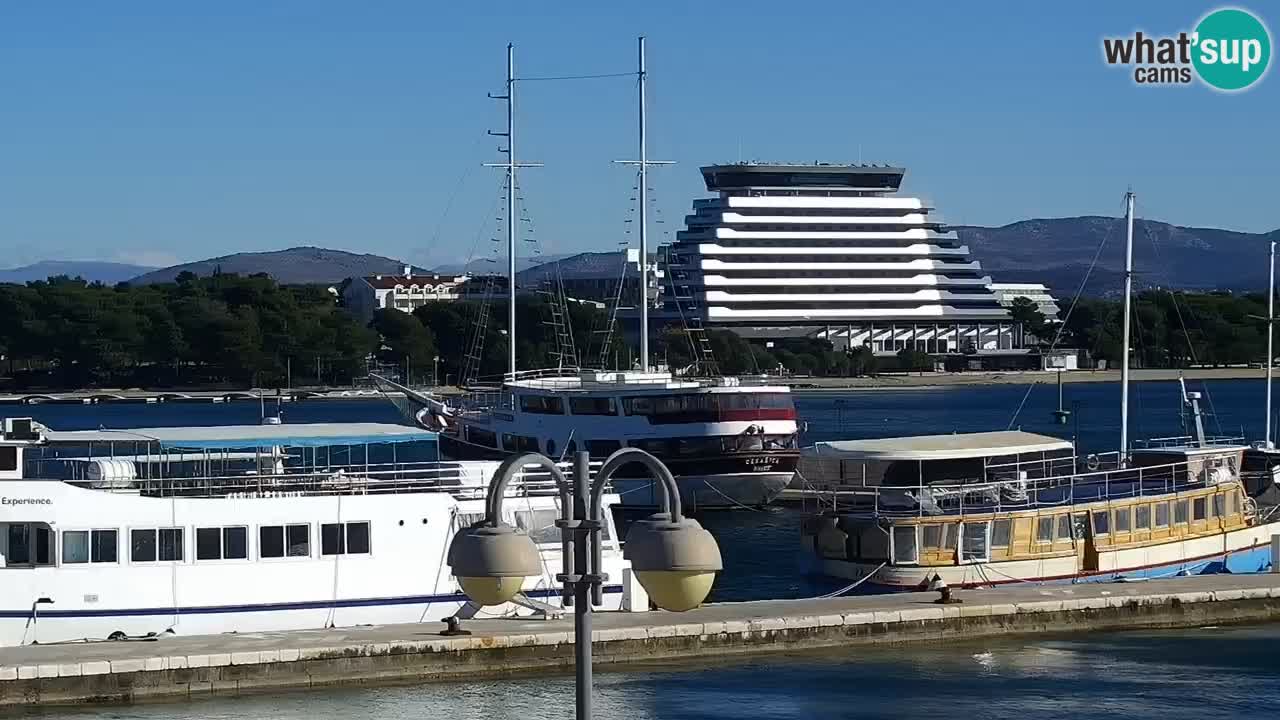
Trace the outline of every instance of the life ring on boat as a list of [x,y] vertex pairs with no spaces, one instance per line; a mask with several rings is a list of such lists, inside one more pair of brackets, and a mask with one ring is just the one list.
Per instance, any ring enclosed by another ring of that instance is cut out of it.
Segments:
[[1088,470],[1095,471],[1100,467],[1100,460],[1097,454],[1092,453],[1086,456],[1085,463]]

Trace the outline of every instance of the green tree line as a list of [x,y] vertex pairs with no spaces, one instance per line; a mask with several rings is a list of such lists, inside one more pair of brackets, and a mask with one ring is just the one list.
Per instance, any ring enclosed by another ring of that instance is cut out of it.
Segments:
[[[407,314],[394,310],[379,310],[368,328],[353,318],[323,286],[281,286],[266,275],[216,274],[204,279],[185,272],[171,284],[109,286],[61,277],[20,285],[0,285],[0,352],[10,387],[39,387],[255,385],[347,384],[367,374],[367,357],[376,352],[384,362],[412,365],[414,382],[427,382],[434,370],[438,381],[459,381],[471,350],[480,349],[479,377],[496,378],[506,371],[508,345],[506,305],[493,301],[486,312],[479,302],[433,303]],[[1145,368],[1254,363],[1264,359],[1266,299],[1260,294],[1188,293],[1150,290],[1137,295],[1133,312],[1134,363]],[[728,374],[788,373],[801,375],[854,376],[890,369],[925,369],[932,363],[923,353],[905,351],[896,358],[875,358],[867,347],[836,351],[828,341],[810,338],[774,339],[771,347],[722,329],[706,333],[721,372]],[[1115,364],[1120,358],[1122,308],[1118,300],[1085,298],[1061,318],[1044,318],[1029,301],[1016,304],[1011,312],[1039,343],[1079,348]],[[568,318],[580,366],[624,370],[638,363],[638,350],[624,338],[621,322],[609,333],[609,312],[588,303],[569,303]],[[516,355],[520,368],[555,367],[557,346],[548,303],[530,297],[517,305]],[[666,328],[650,343],[654,361],[678,369],[694,364],[693,343],[682,329]],[[483,343],[475,345],[479,327],[484,326]]]
[[[1264,293],[1237,295],[1224,292],[1194,293],[1149,290],[1139,293],[1134,300],[1131,325],[1132,362],[1138,367],[1181,368],[1193,365],[1223,366],[1262,362],[1266,358],[1267,300]],[[1122,349],[1123,307],[1120,299],[1085,299],[1080,300],[1064,322],[1059,346],[1080,348],[1113,364],[1120,361]],[[1065,307],[1059,314],[1065,317],[1068,311]]]
[[185,272],[174,283],[137,286],[123,284],[110,286],[62,277],[20,285],[0,285],[0,355],[6,359],[10,383],[16,386],[84,387],[233,385],[283,386],[291,373],[293,383],[345,384],[365,374],[365,357],[377,347],[377,335],[342,310],[323,286],[281,286],[265,274],[244,277],[221,273],[204,279]]

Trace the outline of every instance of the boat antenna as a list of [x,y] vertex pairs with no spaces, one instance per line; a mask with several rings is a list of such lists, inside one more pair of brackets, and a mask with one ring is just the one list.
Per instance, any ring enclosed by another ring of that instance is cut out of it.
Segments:
[[1128,439],[1129,394],[1130,372],[1129,366],[1132,281],[1133,277],[1133,235],[1135,194],[1130,189],[1125,196],[1126,218],[1126,232],[1123,318],[1121,372],[1121,406],[1120,451],[1122,460],[1127,462],[1129,453]]
[[639,228],[640,298],[640,348],[642,372],[650,372],[649,341],[648,295],[650,272],[647,242],[647,211],[648,199],[647,170],[650,165],[672,165],[675,161],[659,161],[649,160],[647,154],[646,89],[647,73],[645,43],[645,37],[641,35],[638,39],[638,144],[639,160],[613,161],[618,164],[635,165],[639,167]]
[[514,45],[509,43],[507,47],[507,71],[505,96],[489,94],[489,98],[506,101],[506,132],[488,131],[490,135],[508,139],[506,148],[499,147],[499,152],[507,155],[506,163],[485,163],[486,167],[505,168],[507,177],[507,213],[508,279],[508,373],[511,380],[515,380],[516,366],[516,250],[515,212],[516,172],[518,168],[531,167],[541,167],[541,163],[518,163],[515,149],[515,94]]

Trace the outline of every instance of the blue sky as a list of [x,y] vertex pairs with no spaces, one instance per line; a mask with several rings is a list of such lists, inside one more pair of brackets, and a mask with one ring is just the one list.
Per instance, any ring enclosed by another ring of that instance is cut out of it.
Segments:
[[[1137,88],[1126,71],[1102,63],[1102,36],[1188,30],[1214,3],[694,2],[604,3],[258,2],[0,3],[0,267],[44,259],[103,259],[162,264],[235,252],[313,245],[380,254],[428,265],[490,254],[500,173],[479,165],[501,159],[484,130],[501,127],[502,106],[484,95],[502,90],[506,42],[515,42],[519,76],[623,72],[634,68],[636,35],[649,36],[651,157],[679,162],[654,172],[655,205],[665,221],[653,233],[673,232],[694,197],[702,196],[698,165],[740,159],[895,163],[908,167],[907,188],[932,200],[952,223],[996,225],[1031,217],[1119,213],[1124,188],[1134,186],[1142,216],[1183,224],[1265,232],[1280,227],[1278,196],[1280,80],[1274,71],[1250,92],[1226,96],[1202,87]],[[547,164],[522,181],[537,240],[545,253],[614,248],[625,236],[634,175],[609,161],[635,155],[634,79],[615,78],[572,82],[528,82],[519,87],[521,156]]]

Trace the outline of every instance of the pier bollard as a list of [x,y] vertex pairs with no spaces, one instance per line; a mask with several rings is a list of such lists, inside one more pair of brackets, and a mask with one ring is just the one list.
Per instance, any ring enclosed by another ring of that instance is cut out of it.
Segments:
[[645,612],[649,610],[650,600],[647,592],[639,582],[632,568],[627,567],[622,570],[622,582],[623,592],[621,608],[625,612]]
[[1280,574],[1280,534],[1276,534],[1271,537],[1271,572]]

